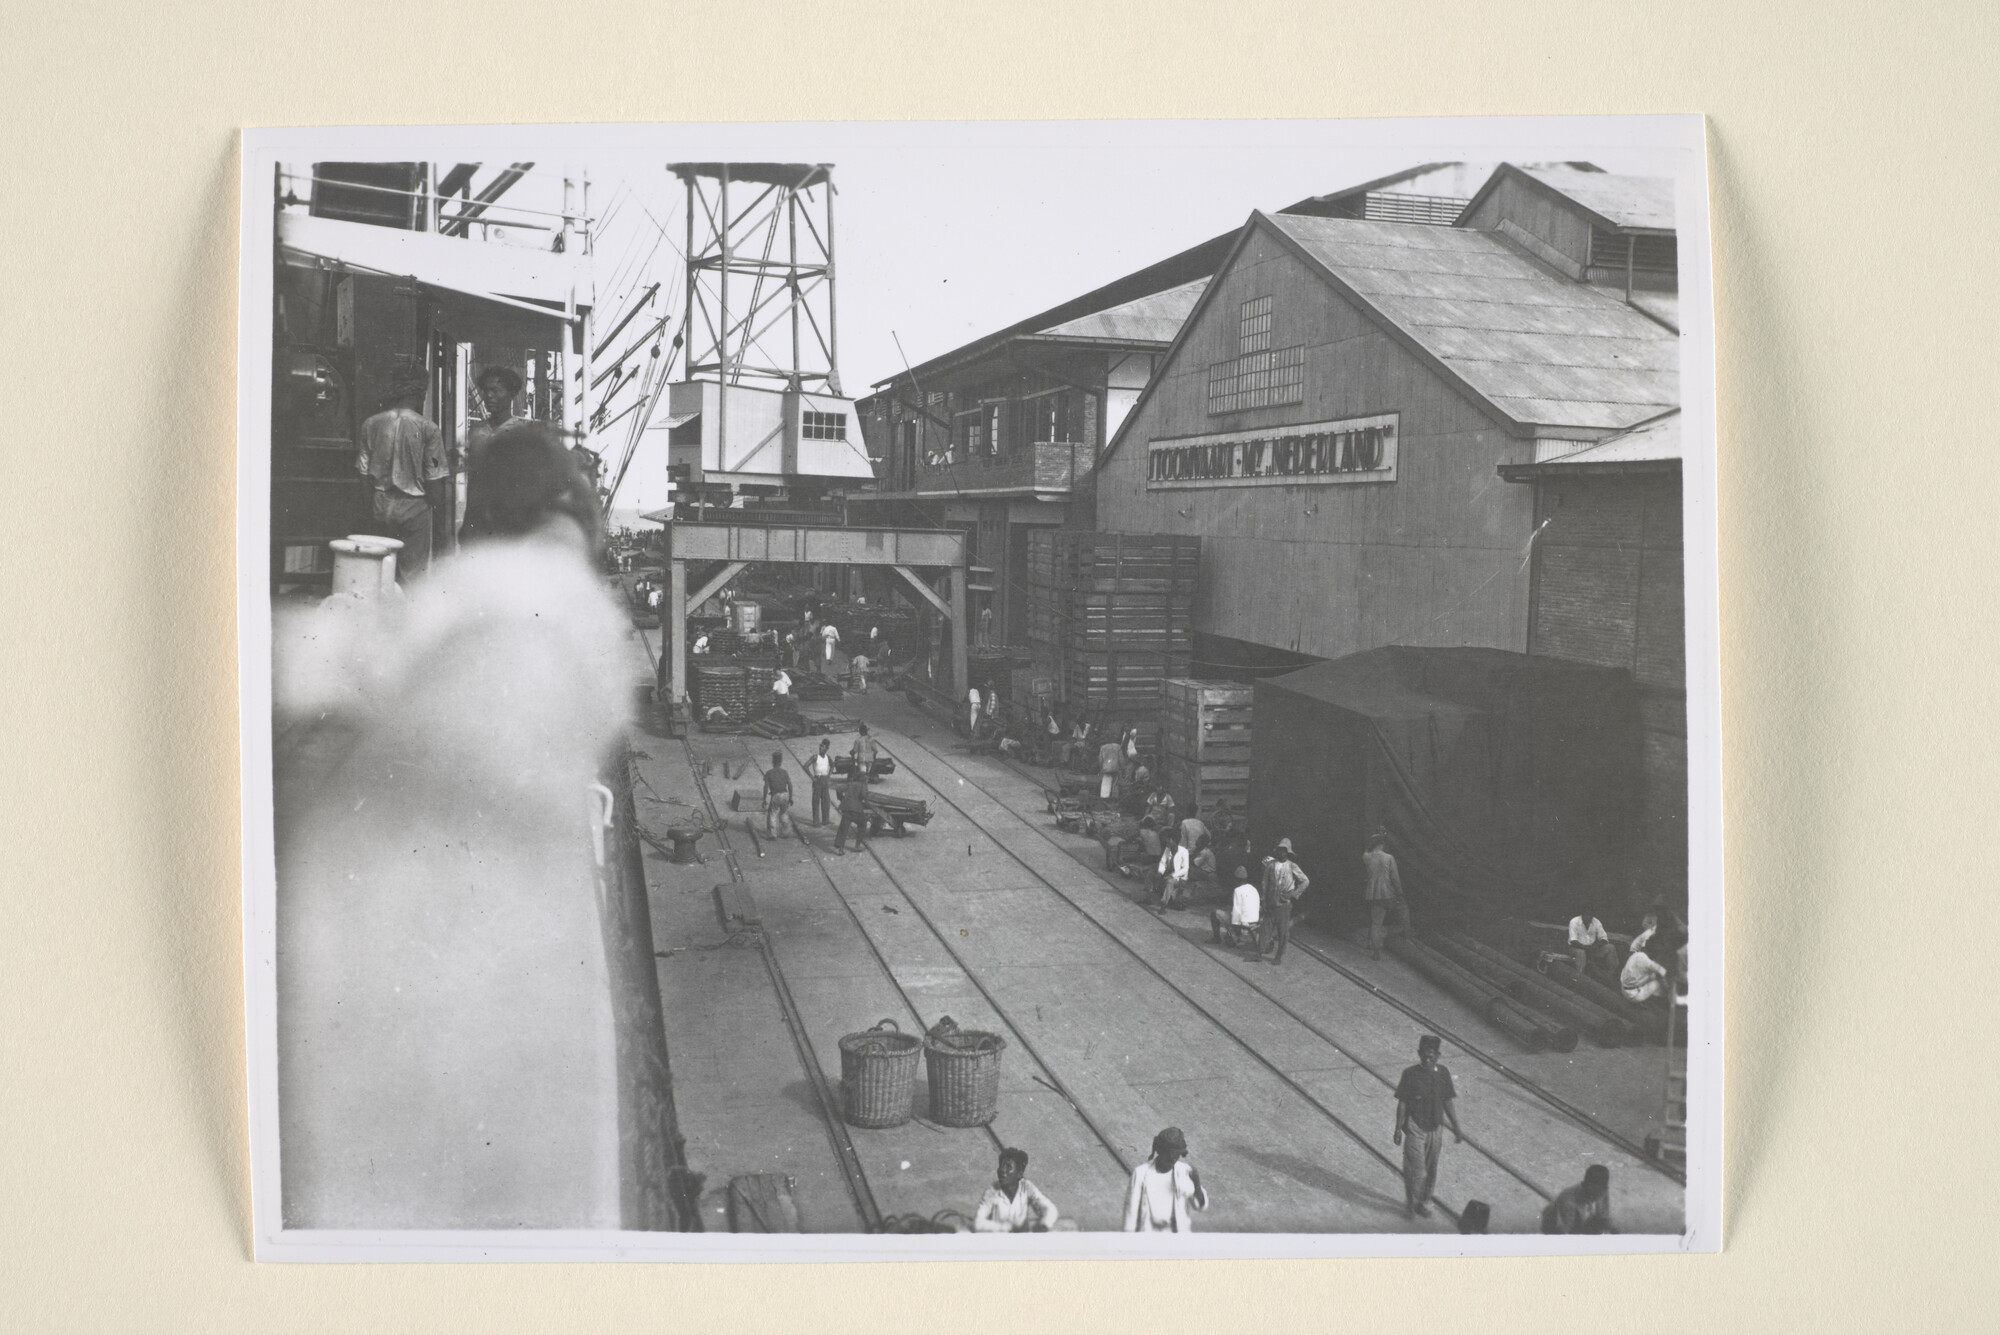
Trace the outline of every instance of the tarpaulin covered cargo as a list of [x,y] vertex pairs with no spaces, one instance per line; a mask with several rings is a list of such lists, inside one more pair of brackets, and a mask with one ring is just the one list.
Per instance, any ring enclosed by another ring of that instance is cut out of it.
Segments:
[[1250,791],[1252,837],[1259,849],[1288,836],[1336,921],[1350,925],[1362,916],[1361,855],[1373,830],[1386,829],[1418,927],[1495,914],[1566,919],[1579,898],[1601,895],[1607,907],[1623,896],[1633,849],[1641,754],[1636,688],[1628,672],[1491,649],[1386,647],[1317,665],[1256,684]]

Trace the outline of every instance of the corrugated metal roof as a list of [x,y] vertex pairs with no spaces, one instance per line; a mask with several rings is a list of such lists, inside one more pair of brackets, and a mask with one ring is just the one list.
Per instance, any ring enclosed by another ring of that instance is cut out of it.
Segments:
[[1512,419],[1526,424],[1619,429],[1635,425],[1678,405],[1678,350],[1674,334],[1604,292],[1557,277],[1490,234],[1474,230],[1341,219],[1267,215],[1267,221],[1291,238],[1363,301]]
[[1630,176],[1553,167],[1524,166],[1520,170],[1620,227],[1673,230],[1675,226],[1674,186],[1672,179]]
[[1036,332],[1051,336],[1170,343],[1198,300],[1209,280],[1205,277],[1175,287],[1051,326]]

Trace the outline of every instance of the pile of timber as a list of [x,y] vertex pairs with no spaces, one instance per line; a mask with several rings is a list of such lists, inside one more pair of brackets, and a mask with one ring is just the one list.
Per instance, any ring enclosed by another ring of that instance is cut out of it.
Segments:
[[1494,1027],[1509,1035],[1531,1052],[1550,1050],[1566,1053],[1575,1049],[1579,1038],[1577,1029],[1509,996],[1500,989],[1430,947],[1409,937],[1393,936],[1387,943],[1392,953],[1435,984],[1477,1012]]
[[1621,1015],[1557,984],[1531,968],[1462,933],[1445,933],[1431,942],[1440,953],[1516,1001],[1574,1027],[1603,1047],[1627,1046],[1639,1042],[1641,1031]]
[[1028,624],[1038,663],[1046,663],[1056,692],[1066,701],[1095,715],[1109,734],[1137,725],[1143,747],[1157,747],[1162,684],[1185,673],[1193,648],[1192,611],[1200,553],[1199,537],[1044,529],[1030,532],[1027,568]]
[[1178,801],[1198,803],[1205,813],[1224,805],[1241,809],[1247,804],[1254,688],[1245,685],[1184,678],[1168,678],[1162,685],[1160,762],[1162,777]]

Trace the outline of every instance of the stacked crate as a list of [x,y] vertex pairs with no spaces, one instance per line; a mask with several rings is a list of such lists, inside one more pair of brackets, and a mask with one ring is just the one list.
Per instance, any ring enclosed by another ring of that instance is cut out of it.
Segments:
[[1192,609],[1200,550],[1200,538],[1169,535],[1137,535],[1049,529],[1031,533],[1028,557],[1029,633],[1062,699],[1099,717],[1108,740],[1128,725],[1139,727],[1141,747],[1157,752],[1161,685],[1166,679],[1185,672],[1192,649]]
[[1198,802],[1204,811],[1212,811],[1220,803],[1239,810],[1247,803],[1254,689],[1247,685],[1173,677],[1162,684],[1161,724],[1163,777],[1178,800]]

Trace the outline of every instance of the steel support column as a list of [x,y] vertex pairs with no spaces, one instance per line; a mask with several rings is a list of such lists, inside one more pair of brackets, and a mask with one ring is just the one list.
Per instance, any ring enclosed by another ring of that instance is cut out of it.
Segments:
[[963,564],[949,567],[949,595],[951,607],[950,617],[952,624],[951,658],[954,694],[961,697],[969,686],[969,670],[968,651],[969,630],[967,610],[967,570]]
[[687,643],[686,630],[687,610],[686,563],[685,559],[670,559],[668,574],[668,594],[666,616],[662,622],[667,642],[663,649],[671,664],[668,704],[670,708],[687,698]]

